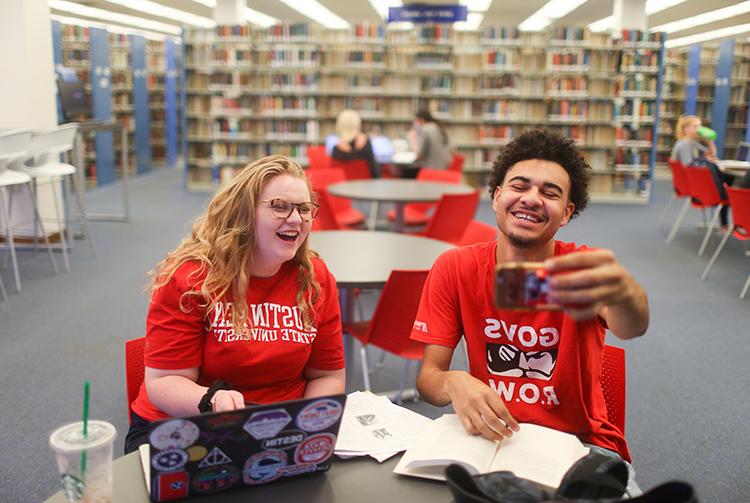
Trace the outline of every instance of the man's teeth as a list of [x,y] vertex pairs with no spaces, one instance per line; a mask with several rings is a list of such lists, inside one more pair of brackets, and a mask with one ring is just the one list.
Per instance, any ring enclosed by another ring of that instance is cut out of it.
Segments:
[[530,215],[517,213],[515,216],[520,219],[536,223],[540,222],[540,219]]

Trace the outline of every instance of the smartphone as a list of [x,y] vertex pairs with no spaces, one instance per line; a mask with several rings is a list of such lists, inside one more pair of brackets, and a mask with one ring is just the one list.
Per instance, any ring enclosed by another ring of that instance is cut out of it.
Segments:
[[547,280],[548,275],[541,262],[508,262],[498,266],[495,275],[495,305],[499,308],[536,311],[541,310],[561,310],[562,306],[551,303],[547,300],[548,287]]

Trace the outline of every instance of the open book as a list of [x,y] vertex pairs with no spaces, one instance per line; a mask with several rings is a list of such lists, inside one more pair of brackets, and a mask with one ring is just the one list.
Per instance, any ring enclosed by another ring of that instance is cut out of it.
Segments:
[[475,474],[503,471],[511,471],[518,477],[527,479],[557,489],[570,466],[590,452],[575,436],[544,427],[525,423],[520,425],[520,430],[511,437],[500,442],[491,441],[480,436],[473,436],[467,433],[456,414],[446,414],[433,422],[425,431],[415,446],[407,450],[394,470],[398,474],[441,480],[445,480],[444,471],[449,464],[456,463],[463,465],[470,473]]

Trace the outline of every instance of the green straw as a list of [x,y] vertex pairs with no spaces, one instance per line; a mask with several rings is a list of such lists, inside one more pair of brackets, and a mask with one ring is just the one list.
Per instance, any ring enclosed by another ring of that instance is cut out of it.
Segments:
[[[85,381],[84,386],[83,416],[83,437],[87,438],[88,434],[87,425],[88,421],[89,409],[90,381]],[[80,467],[81,481],[85,481],[85,474],[87,461],[86,450],[84,449],[81,454]]]

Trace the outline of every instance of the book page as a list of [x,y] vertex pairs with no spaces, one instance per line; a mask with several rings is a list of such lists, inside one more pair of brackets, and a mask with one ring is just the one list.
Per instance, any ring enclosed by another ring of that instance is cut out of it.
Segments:
[[[446,414],[432,423],[426,430],[415,446],[407,451],[395,471],[397,473],[444,480],[443,469],[451,463],[459,463],[465,466],[472,473],[483,473],[489,465],[497,447],[497,443],[486,439],[480,436],[472,436],[466,432],[461,422],[455,414]],[[435,467],[439,470],[433,468],[423,469],[427,467]]]
[[518,477],[528,479],[542,484],[552,488],[557,488],[566,472],[577,460],[588,454],[589,450],[573,435],[561,432],[545,427],[525,423],[520,425],[520,431],[516,433],[510,438],[502,441],[490,466],[490,472],[507,470],[512,472]]

